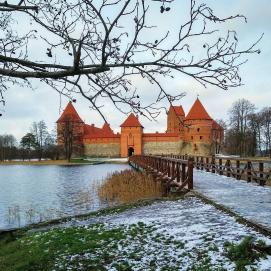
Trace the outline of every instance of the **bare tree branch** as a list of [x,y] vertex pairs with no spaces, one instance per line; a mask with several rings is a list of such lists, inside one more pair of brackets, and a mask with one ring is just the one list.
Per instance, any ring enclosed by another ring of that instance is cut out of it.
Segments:
[[[157,105],[165,100],[171,104],[183,97],[184,91],[175,95],[167,92],[166,83],[179,74],[193,79],[205,87],[211,85],[224,90],[242,85],[239,69],[246,61],[243,56],[261,52],[257,47],[262,36],[246,48],[239,48],[237,32],[230,30],[223,37],[217,26],[232,20],[247,20],[243,15],[232,15],[224,17],[217,17],[212,9],[205,4],[197,4],[197,0],[188,0],[190,4],[187,20],[163,32],[159,30],[160,25],[152,25],[150,18],[153,12],[159,10],[162,22],[165,15],[177,8],[177,0],[154,0],[150,1],[138,0],[103,0],[98,2],[91,0],[54,0],[50,1],[40,0],[24,0],[15,5],[11,5],[6,2],[0,3],[4,16],[0,21],[1,38],[0,43],[0,74],[2,78],[0,82],[0,101],[5,102],[3,94],[8,87],[9,83],[31,85],[32,78],[40,80],[64,95],[71,98],[75,95],[80,94],[90,102],[91,107],[99,112],[101,116],[105,119],[103,107],[105,100],[112,103],[116,108],[125,113],[132,111],[152,119],[158,116],[161,108]],[[135,78],[146,81],[158,88],[157,94],[149,104],[145,104],[143,99],[139,96],[134,82]],[[18,32],[15,26],[21,15],[29,24],[24,31]],[[38,41],[40,53],[38,56],[33,50]],[[197,39],[197,55],[192,49]]]

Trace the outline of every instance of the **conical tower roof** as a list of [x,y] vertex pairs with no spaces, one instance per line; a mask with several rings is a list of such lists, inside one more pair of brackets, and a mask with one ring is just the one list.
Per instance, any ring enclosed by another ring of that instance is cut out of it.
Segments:
[[60,117],[57,121],[58,122],[63,122],[68,120],[70,121],[79,122],[83,122],[73,105],[70,101],[64,110]]
[[143,127],[136,116],[132,113],[127,117],[127,119],[119,126],[122,127],[140,127],[144,128]]
[[179,106],[170,106],[170,110],[172,108],[176,113],[178,116],[184,116],[185,114],[182,106],[181,105]]
[[212,120],[212,119],[207,112],[202,104],[198,98],[197,98],[190,110],[185,119],[186,120]]

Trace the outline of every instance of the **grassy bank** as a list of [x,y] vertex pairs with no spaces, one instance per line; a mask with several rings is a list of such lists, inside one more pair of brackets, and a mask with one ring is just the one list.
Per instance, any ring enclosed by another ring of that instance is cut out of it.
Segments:
[[[132,270],[133,265],[140,262],[145,253],[144,247],[151,239],[154,253],[149,258],[147,263],[149,270],[156,270],[157,265],[163,270],[176,270],[176,267],[180,264],[176,258],[171,256],[172,252],[177,253],[178,248],[184,248],[184,243],[175,240],[170,236],[164,236],[154,232],[154,227],[145,225],[144,223],[138,223],[127,226],[123,225],[115,228],[110,228],[103,224],[97,224],[84,227],[71,227],[64,229],[56,229],[45,232],[36,233],[24,236],[19,239],[6,243],[4,239],[0,243],[0,270],[12,271],[17,270],[26,270],[24,271],[36,270],[107,270],[111,268],[116,268],[113,270]],[[157,262],[156,257],[159,253],[163,253],[163,259]],[[163,246],[163,251],[160,250]]]
[[[160,234],[155,234],[152,226],[148,226],[143,223],[138,223],[127,226],[122,226],[115,228],[109,228],[102,224],[97,224],[84,227],[72,227],[64,229],[55,229],[50,231],[31,234],[7,243],[3,239],[0,243],[0,270],[12,271],[17,270],[26,270],[24,271],[36,270],[107,270],[111,268],[116,268],[113,270],[132,270],[133,265],[138,264],[145,254],[144,247],[151,239],[154,252],[149,258],[147,265],[149,270],[156,270],[157,264],[161,270],[176,270],[180,263],[177,259],[177,254],[178,248],[184,248],[184,243],[175,240],[170,236],[164,236]],[[157,257],[159,253],[163,253],[163,259],[157,262]],[[173,259],[171,253],[176,253]],[[163,251],[160,250],[163,246]]]
[[88,165],[106,163],[127,163],[127,159],[107,158],[91,158],[87,159],[79,158],[73,158],[75,159],[71,159],[71,161],[65,160],[52,160],[32,161],[27,161],[29,160],[21,161],[8,161],[2,162],[0,160],[0,165],[64,165],[62,166],[69,165]]
[[[121,271],[137,270],[160,271],[175,271],[179,270],[196,271],[225,271],[229,270],[244,271],[248,270],[247,265],[253,266],[259,260],[265,257],[267,254],[251,249],[253,237],[246,237],[238,243],[225,242],[223,247],[219,247],[214,239],[207,235],[202,236],[205,245],[204,249],[196,246],[191,249],[191,245],[184,236],[183,240],[179,240],[175,238],[174,234],[164,233],[159,231],[159,224],[146,224],[141,222],[130,224],[124,224],[112,226],[105,223],[101,223],[84,226],[72,226],[65,228],[57,228],[44,231],[35,232],[31,232],[12,238],[6,238],[0,239],[0,270],[11,271],[47,271],[52,270],[56,271],[77,270],[100,271],[110,270]],[[211,255],[216,255],[221,254],[226,260],[220,260],[214,263]],[[231,266],[235,266],[234,270]]]
[[26,160],[24,161],[10,161],[0,162],[0,165],[65,165],[70,163],[66,160],[50,160],[34,161],[30,161]]
[[89,164],[93,164],[93,162],[81,160],[74,159],[69,162],[68,160],[51,160],[33,161],[27,161],[29,160],[21,161],[10,161],[0,162],[0,165],[36,165],[40,166],[44,165],[48,166],[49,165],[59,165],[63,166],[68,165],[72,165]]

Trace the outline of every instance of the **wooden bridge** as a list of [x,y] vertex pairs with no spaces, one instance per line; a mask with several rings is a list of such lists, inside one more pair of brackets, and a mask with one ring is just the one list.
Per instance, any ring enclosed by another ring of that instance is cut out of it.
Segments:
[[176,192],[182,191],[184,189],[189,189],[187,190],[193,189],[193,158],[188,158],[187,160],[176,158],[159,156],[143,155],[137,155],[129,157],[129,163],[137,169],[142,169],[153,176],[156,181],[161,181],[165,188],[167,193],[170,189]]
[[271,176],[271,161],[257,160],[249,160],[238,158],[219,157],[209,156],[199,156],[177,155],[164,156],[164,155],[159,156],[145,155],[136,155],[129,158],[130,164],[136,168],[140,168],[153,175],[154,178],[163,182],[167,188],[174,187],[175,191],[180,191],[185,188],[190,190],[193,189],[193,168],[200,170],[205,170],[206,172],[217,173],[217,174],[235,178],[238,180],[245,180],[248,182],[254,181],[263,187],[268,182]]

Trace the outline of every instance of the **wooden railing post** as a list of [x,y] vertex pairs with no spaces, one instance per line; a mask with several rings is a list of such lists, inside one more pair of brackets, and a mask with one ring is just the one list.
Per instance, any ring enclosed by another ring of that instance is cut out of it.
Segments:
[[177,182],[180,182],[180,164],[178,161],[176,164],[176,178]]
[[188,170],[187,168],[188,172],[187,170],[188,180],[188,189],[193,189],[193,166],[194,160],[193,158],[189,158],[188,161]]
[[264,163],[262,162],[259,163],[259,167],[260,175],[259,173],[260,180],[259,184],[262,186],[266,185],[265,184],[265,182],[263,178],[264,174],[263,176],[264,168]]
[[226,163],[226,167],[227,177],[230,177],[231,176],[230,171],[230,160],[227,160]]
[[219,175],[223,175],[222,166],[222,160],[220,157],[219,162]]
[[236,160],[236,179],[239,180],[240,180],[241,177],[240,172],[240,160]]
[[185,181],[186,171],[186,164],[184,163],[182,163],[181,177],[181,181],[184,182]]
[[206,157],[206,171],[209,172],[209,157]]
[[171,175],[171,177],[170,175],[171,179],[174,179],[175,177],[175,165],[176,165],[175,161],[172,161]]
[[251,173],[252,166],[251,165],[251,161],[248,161],[247,164],[247,182],[251,182],[251,178],[252,172]]
[[212,163],[211,161],[212,167],[212,173],[215,173],[215,156],[212,156]]

